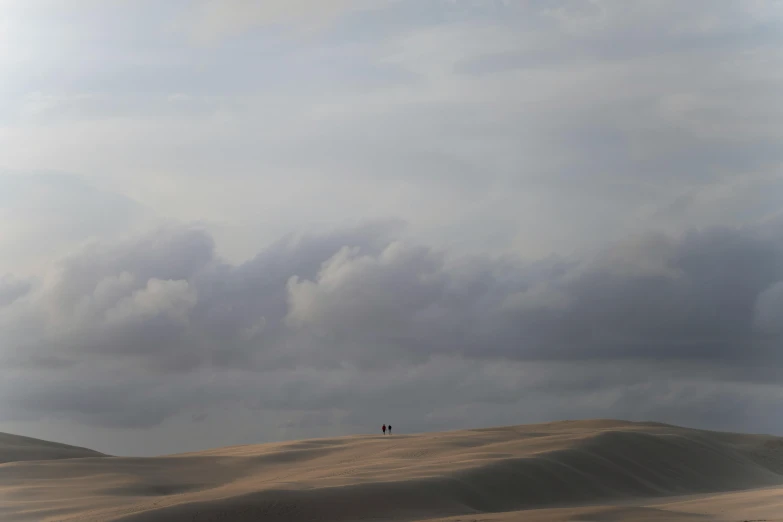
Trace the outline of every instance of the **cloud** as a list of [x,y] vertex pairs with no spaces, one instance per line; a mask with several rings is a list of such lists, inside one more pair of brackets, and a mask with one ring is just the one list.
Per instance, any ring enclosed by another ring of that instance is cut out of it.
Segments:
[[152,212],[129,197],[106,190],[98,189],[78,176],[54,172],[9,172],[0,168],[0,272],[7,271],[29,275],[39,273],[47,263],[82,242],[91,238],[104,238],[131,232],[138,226],[149,222]]
[[[198,419],[217,404],[241,404],[254,409],[278,412],[339,410],[350,417],[378,402],[401,412],[406,401],[423,400],[449,412],[460,404],[488,404],[501,420],[528,393],[549,402],[587,392],[594,402],[589,411],[623,416],[635,409],[666,418],[681,417],[686,406],[673,399],[695,388],[708,401],[727,391],[722,383],[742,382],[761,387],[780,380],[764,370],[783,364],[777,349],[783,244],[755,228],[697,230],[678,237],[654,235],[629,238],[595,254],[569,259],[550,258],[530,263],[482,256],[470,258],[397,239],[396,227],[381,223],[326,234],[283,238],[240,266],[220,261],[209,236],[203,229],[174,227],[125,241],[95,243],[61,260],[52,273],[0,310],[5,371],[25,372],[30,378],[7,380],[2,412],[4,420],[68,415],[95,426],[151,428],[182,413]],[[427,421],[426,411],[417,412],[419,426],[439,426],[453,417]],[[661,389],[666,374],[683,389],[675,393]],[[608,378],[610,367],[627,368],[623,376]],[[648,399],[639,391],[644,383],[656,391]],[[56,370],[67,363],[67,377]]]
[[307,25],[323,26],[341,14],[354,9],[376,9],[391,2],[387,0],[372,0],[361,2],[354,0],[275,0],[260,2],[249,0],[199,0],[189,16],[189,23],[192,34],[199,42],[213,42],[222,38],[242,33],[253,28],[274,25],[294,26]]
[[783,281],[778,281],[771,285],[758,295],[755,311],[755,325],[761,333],[777,336],[783,333],[783,325],[781,325],[781,319],[783,316]]
[[[7,47],[25,52],[1,57],[0,142],[6,167],[22,173],[57,168],[81,175],[3,176],[0,180],[0,275],[0,309],[0,422],[67,423],[90,440],[124,441],[114,451],[174,444],[203,414],[201,445],[346,432],[387,410],[412,429],[520,422],[583,415],[685,419],[704,426],[783,430],[761,412],[779,397],[780,246],[781,154],[779,2],[625,2],[621,0],[534,2],[242,2],[80,2],[77,12],[42,2],[4,1],[13,14]],[[133,235],[147,209],[155,217],[200,225]],[[387,223],[348,228],[346,224],[391,218],[407,221],[404,231]],[[303,40],[283,36],[318,27]],[[230,436],[219,429],[227,423],[239,426]],[[209,46],[187,46],[186,34]]]
[[31,288],[31,283],[25,280],[21,280],[11,275],[7,275],[0,277],[0,308],[9,305],[29,292]]
[[[779,180],[731,190],[741,180],[776,170],[780,160],[779,65],[779,6],[771,2],[670,2],[650,4],[620,2],[399,2],[376,10],[378,3],[200,2],[163,9],[156,3],[125,2],[121,13],[106,9],[69,23],[50,23],[85,36],[58,39],[62,60],[38,53],[20,70],[9,71],[10,90],[0,114],[10,124],[0,134],[6,164],[23,169],[54,167],[84,174],[145,203],[169,218],[210,221],[220,251],[240,251],[232,260],[244,259],[276,235],[317,225],[336,226],[346,220],[403,217],[422,241],[467,245],[476,251],[517,249],[537,256],[616,238],[634,229],[657,227],[674,233],[690,226],[735,225],[775,211]],[[233,34],[247,23],[263,28],[205,49],[189,47],[164,27],[174,18],[205,25],[204,34]],[[307,42],[277,38],[283,30],[311,17],[328,20],[324,10],[351,14]],[[46,41],[50,25],[34,26],[38,39]],[[83,142],[92,143],[93,154],[83,154]],[[86,57],[62,66],[69,55]],[[217,174],[225,191],[214,191]],[[9,48],[29,48],[23,40]]]

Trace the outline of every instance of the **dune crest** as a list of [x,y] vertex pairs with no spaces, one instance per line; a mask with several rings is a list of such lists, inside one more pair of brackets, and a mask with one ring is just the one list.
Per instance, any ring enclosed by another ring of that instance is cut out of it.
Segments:
[[96,451],[85,448],[79,447],[22,436],[0,433],[0,463],[37,460],[50,460],[92,457],[100,457],[105,455]]
[[[569,421],[556,423],[403,436],[361,436],[234,447],[147,459],[119,458],[92,458],[64,461],[10,463],[0,466],[0,517],[4,520],[121,520],[125,521],[232,520],[420,520],[479,514],[501,518],[526,509],[529,516],[547,509],[561,510],[601,503],[636,503],[645,520],[671,515],[671,510],[643,505],[678,496],[694,496],[783,485],[783,439],[767,436],[729,434],[687,429],[655,423],[631,423],[616,421]],[[40,488],[57,481],[59,488]],[[614,516],[607,510],[602,517]]]

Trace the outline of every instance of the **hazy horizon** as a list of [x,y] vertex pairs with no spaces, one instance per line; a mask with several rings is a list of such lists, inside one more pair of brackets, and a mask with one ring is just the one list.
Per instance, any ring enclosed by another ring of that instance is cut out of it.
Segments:
[[247,443],[378,432],[384,422],[404,433],[589,418],[656,421],[697,428],[783,435],[783,184],[781,165],[783,129],[783,5],[780,1],[466,0],[243,0],[109,1],[0,0],[0,431],[81,446],[116,455],[155,455]]

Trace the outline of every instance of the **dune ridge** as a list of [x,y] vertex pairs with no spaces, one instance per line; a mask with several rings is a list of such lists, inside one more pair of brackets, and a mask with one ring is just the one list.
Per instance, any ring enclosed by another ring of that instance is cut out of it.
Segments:
[[90,449],[37,439],[29,437],[0,433],[0,463],[36,460],[50,460],[95,457],[101,457],[106,455]]
[[[147,459],[94,457],[65,461],[16,462],[0,465],[0,519],[5,520],[119,520],[136,522],[226,520],[336,521],[367,520],[422,520],[456,516],[514,513],[523,510],[564,509],[617,502],[655,503],[661,499],[783,486],[783,439],[771,436],[730,434],[681,428],[662,424],[613,421],[568,421],[548,424],[494,428],[417,435],[361,436],[233,447]],[[666,510],[647,506],[643,512],[646,520],[665,515]]]

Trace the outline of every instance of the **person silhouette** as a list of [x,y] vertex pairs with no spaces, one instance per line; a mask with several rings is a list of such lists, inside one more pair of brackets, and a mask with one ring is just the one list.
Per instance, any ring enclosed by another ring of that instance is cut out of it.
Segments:
[[388,425],[388,431],[389,435],[391,435],[392,427],[391,425]]
[[385,423],[382,427],[383,434],[385,435],[386,433],[386,427]]

